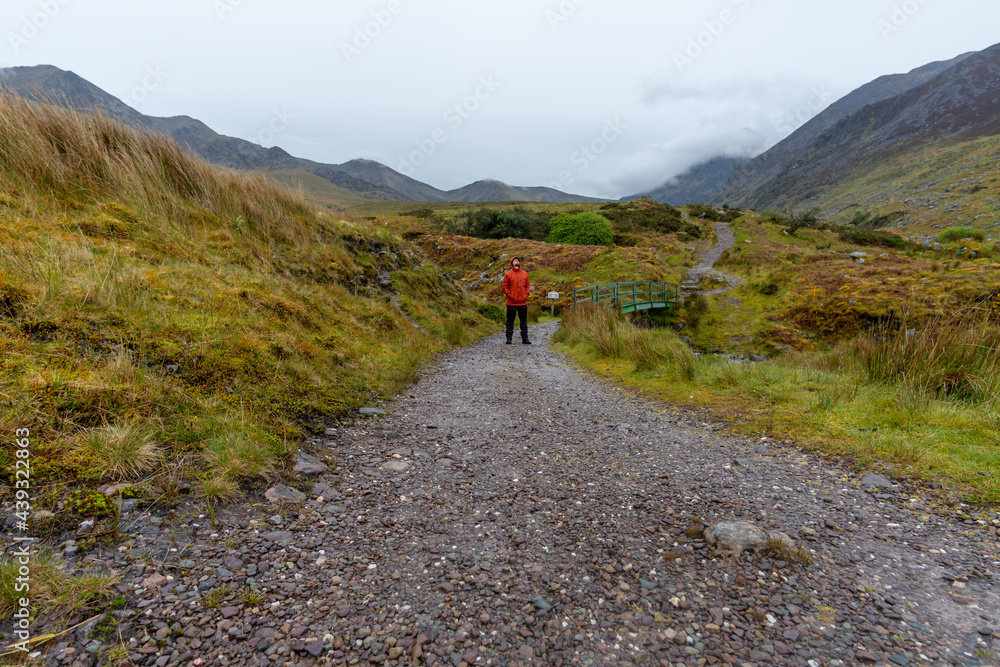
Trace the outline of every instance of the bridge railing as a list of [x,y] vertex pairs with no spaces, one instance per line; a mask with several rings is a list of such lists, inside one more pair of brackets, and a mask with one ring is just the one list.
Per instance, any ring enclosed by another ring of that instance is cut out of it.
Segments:
[[648,282],[620,282],[597,285],[579,289],[573,292],[573,305],[580,303],[599,303],[613,301],[625,312],[630,312],[643,309],[671,307],[680,300],[679,293],[679,286],[672,283],[650,281]]

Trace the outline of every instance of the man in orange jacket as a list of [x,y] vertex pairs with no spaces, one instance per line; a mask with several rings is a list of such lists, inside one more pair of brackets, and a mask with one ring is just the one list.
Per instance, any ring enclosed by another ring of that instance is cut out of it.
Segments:
[[521,259],[515,256],[510,261],[511,269],[504,274],[502,282],[503,293],[507,296],[506,307],[506,343],[511,345],[515,315],[519,318],[522,344],[532,344],[528,338],[527,315],[527,302],[530,292],[530,283],[528,273],[521,269]]

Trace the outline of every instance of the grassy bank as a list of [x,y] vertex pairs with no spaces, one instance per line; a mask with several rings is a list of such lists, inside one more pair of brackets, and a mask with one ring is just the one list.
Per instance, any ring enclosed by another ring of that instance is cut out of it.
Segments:
[[[237,174],[202,163],[171,142],[111,121],[0,95],[0,434],[27,427],[31,431],[34,508],[52,513],[33,527],[39,535],[75,526],[83,516],[111,522],[114,509],[99,489],[111,483],[132,483],[130,493],[164,502],[186,487],[208,499],[234,498],[245,480],[276,476],[293,461],[292,453],[307,435],[343,414],[414,381],[420,365],[449,346],[470,341],[497,325],[476,311],[479,304],[445,276],[416,247],[361,218],[329,217],[261,176]],[[12,479],[12,458],[7,448],[0,453],[4,478]]]
[[1000,503],[1000,335],[1000,326],[983,311],[967,310],[912,330],[884,331],[877,341],[871,335],[859,335],[822,351],[791,353],[763,363],[736,363],[719,356],[694,354],[670,329],[640,329],[611,309],[586,307],[567,312],[555,340],[587,367],[648,395],[686,406],[708,408],[738,429],[796,441],[800,445],[845,457],[863,469],[877,469],[959,489],[971,502]]

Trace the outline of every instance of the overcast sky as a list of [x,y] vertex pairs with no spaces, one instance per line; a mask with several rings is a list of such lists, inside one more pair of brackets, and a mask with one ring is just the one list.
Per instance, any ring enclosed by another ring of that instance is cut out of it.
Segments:
[[995,0],[618,0],[169,0],[3,0],[0,66],[51,64],[74,72],[151,116],[190,115],[221,133],[283,148],[294,155],[333,164],[360,157],[373,159],[437,187],[449,190],[486,177],[517,185],[548,185],[579,194],[615,198],[653,188],[693,164],[720,154],[756,155],[836,99],[881,75],[902,72],[1000,42],[1000,4]]

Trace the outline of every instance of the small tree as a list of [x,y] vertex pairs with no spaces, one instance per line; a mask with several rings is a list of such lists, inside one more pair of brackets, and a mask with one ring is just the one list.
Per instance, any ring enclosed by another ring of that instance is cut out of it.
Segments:
[[558,215],[551,220],[549,237],[545,240],[550,243],[564,243],[578,245],[612,245],[614,238],[614,234],[612,226],[609,220],[603,216],[592,212],[583,212],[573,214],[565,213]]
[[806,227],[808,228],[816,226],[819,221],[818,216],[820,209],[816,208],[812,208],[805,212],[801,213],[786,211],[788,219],[788,226],[786,231],[791,235],[795,235],[800,228]]

